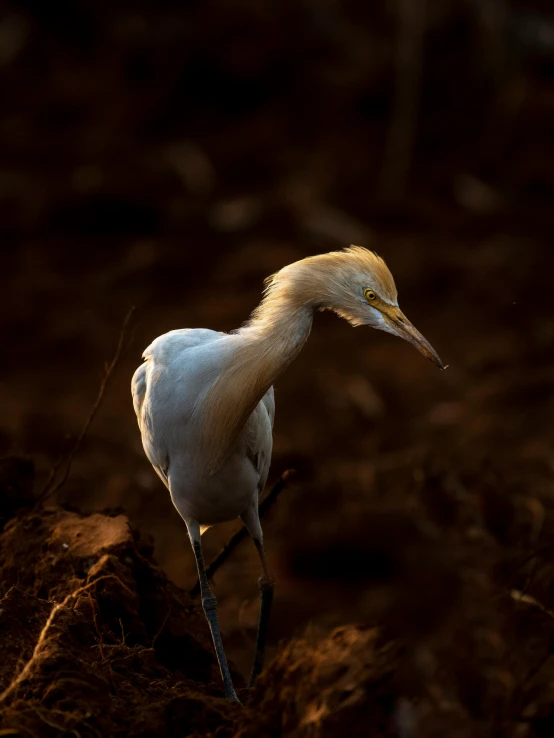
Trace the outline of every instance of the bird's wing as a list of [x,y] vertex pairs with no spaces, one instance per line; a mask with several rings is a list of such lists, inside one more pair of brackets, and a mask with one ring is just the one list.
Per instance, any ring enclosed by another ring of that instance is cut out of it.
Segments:
[[215,331],[208,329],[176,329],[168,332],[156,338],[145,350],[142,355],[144,359],[157,358],[161,360],[168,360],[176,351],[180,352],[184,350],[208,343],[218,339],[225,335],[224,333]]
[[271,428],[273,428],[275,415],[275,409],[274,390],[272,385],[262,399],[262,403],[263,403],[267,411],[270,420]]
[[[225,359],[225,353],[208,345],[227,335],[204,329],[172,331],[157,338],[144,352],[145,361],[135,372],[132,382],[133,401],[146,455],[162,479],[167,484],[167,475],[172,452],[185,450],[196,432],[194,414],[195,403],[202,392],[206,374],[198,371],[201,366],[215,367]],[[243,441],[246,445],[246,455],[258,473],[258,491],[263,490],[269,471],[272,447],[272,430],[275,410],[273,388],[269,388],[248,419],[244,430]]]
[[[160,418],[171,418],[173,409],[182,404],[179,391],[187,393],[187,382],[182,382],[184,374],[179,370],[175,375],[175,379],[167,379],[168,368],[186,366],[187,351],[219,339],[224,334],[206,329],[183,329],[171,331],[155,339],[143,353],[144,362],[134,373],[131,384],[133,403],[146,454],[164,482],[167,483],[168,454],[168,441],[167,424],[160,424]],[[160,411],[155,417],[157,407]]]
[[272,449],[272,432],[274,420],[275,407],[273,387],[271,387],[259,403],[247,422],[246,434],[247,444],[246,454],[249,459],[256,469],[259,475],[258,488],[258,493],[261,494],[265,486],[270,468]]
[[141,411],[147,387],[146,372],[147,364],[142,364],[137,369],[132,377],[131,388],[134,409],[140,427],[141,417]]
[[148,360],[153,359],[165,363],[171,360],[176,353],[204,344],[219,338],[224,334],[207,329],[177,329],[157,337],[143,352],[142,357],[146,360],[134,373],[131,384],[133,403],[139,424],[141,424],[141,410],[148,385]]

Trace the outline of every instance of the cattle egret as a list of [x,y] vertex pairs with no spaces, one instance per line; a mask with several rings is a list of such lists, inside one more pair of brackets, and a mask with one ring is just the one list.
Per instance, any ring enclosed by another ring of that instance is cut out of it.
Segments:
[[217,603],[206,575],[200,535],[214,524],[241,518],[254,542],[261,561],[262,575],[259,581],[261,599],[255,655],[249,685],[262,669],[269,615],[273,597],[274,581],[265,555],[258,506],[270,466],[274,412],[273,383],[300,352],[310,332],[315,311],[330,309],[356,326],[367,325],[404,338],[443,370],[439,356],[399,309],[394,279],[382,258],[358,245],[343,250],[310,257],[288,265],[266,280],[263,299],[246,324],[229,334],[206,329],[178,329],[156,338],[143,354],[144,361],[132,378],[132,395],[145,453],[168,490],[175,507],[186,524],[198,568],[203,610],[208,620],[227,698],[237,700],[225,655],[217,615]]

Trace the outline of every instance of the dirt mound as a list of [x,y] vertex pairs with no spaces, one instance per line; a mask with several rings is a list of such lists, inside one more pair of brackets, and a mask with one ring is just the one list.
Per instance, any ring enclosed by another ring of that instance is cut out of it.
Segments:
[[[368,516],[345,517],[345,525],[312,538],[308,529],[302,543],[292,545],[280,565],[290,585],[301,587],[301,596],[309,599],[317,559],[319,583],[344,608],[344,621],[363,618],[363,623],[331,629],[314,625],[281,647],[252,690],[246,689],[239,673],[230,665],[243,706],[223,700],[220,676],[200,603],[170,582],[153,561],[151,546],[134,531],[123,513],[86,515],[74,510],[32,504],[32,465],[12,459],[0,463],[0,499],[7,499],[0,536],[0,735],[41,736],[210,736],[322,738],[342,736],[417,738],[550,735],[553,671],[550,659],[554,642],[554,614],[550,611],[552,568],[547,555],[536,550],[515,563],[509,548],[513,520],[503,528],[505,540],[471,524],[470,511],[460,504],[450,523],[435,528],[432,521],[445,506],[430,493],[425,525],[415,512],[376,510]],[[495,498],[492,492],[481,501],[491,512]],[[360,596],[353,598],[351,577],[357,580]]]
[[[30,507],[32,497],[29,492],[11,505],[0,539],[0,614],[3,636],[0,646],[0,725],[4,735],[39,736],[78,735],[180,736],[205,735],[229,736],[332,735],[346,722],[352,728],[385,730],[398,698],[394,681],[395,645],[379,642],[379,630],[353,626],[340,628],[329,636],[313,631],[291,642],[283,649],[252,691],[246,690],[241,676],[231,667],[244,707],[223,700],[219,673],[204,617],[198,602],[171,584],[151,559],[151,547],[132,530],[125,515],[84,514],[57,507]],[[15,460],[5,460],[2,467],[13,490],[16,476],[29,467]]]
[[[151,560],[151,548],[132,531],[125,516],[87,515],[57,508],[23,510],[7,522],[0,538],[0,579],[2,634],[0,665],[2,728],[14,735],[159,735],[188,735],[219,729],[222,735],[230,735],[236,707],[217,697],[219,673],[203,617],[196,603],[170,583]],[[12,471],[20,468],[10,461]],[[234,674],[240,686],[241,676]]]

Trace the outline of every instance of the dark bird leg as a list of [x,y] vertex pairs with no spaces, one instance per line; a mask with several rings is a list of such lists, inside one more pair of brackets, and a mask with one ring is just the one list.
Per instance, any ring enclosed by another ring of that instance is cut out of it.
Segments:
[[201,597],[203,609],[209,624],[214,645],[224,685],[225,698],[239,702],[232,681],[223,645],[217,614],[217,600],[211,590],[205,570],[199,527],[197,523],[187,522],[188,530],[196,560],[200,585]]
[[275,579],[269,570],[263,544],[263,534],[260,523],[257,497],[240,516],[253,539],[262,565],[262,575],[259,580],[260,598],[260,610],[254,660],[248,686],[252,686],[263,667],[265,648],[271,608],[273,600]]
[[260,610],[254,660],[248,686],[251,687],[262,670],[264,661],[266,640],[272,603],[273,602],[275,578],[269,571],[262,540],[254,539],[254,543],[258,552],[261,561],[263,573],[258,582],[260,591]]

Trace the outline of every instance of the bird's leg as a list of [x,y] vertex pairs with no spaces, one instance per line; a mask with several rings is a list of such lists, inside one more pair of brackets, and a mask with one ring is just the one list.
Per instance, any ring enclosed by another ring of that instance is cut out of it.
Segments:
[[217,600],[211,590],[205,569],[199,528],[197,524],[187,523],[188,530],[196,560],[200,584],[202,606],[210,627],[212,637],[222,677],[224,685],[225,698],[235,701],[239,701],[234,688],[225,653],[221,636],[217,613]]
[[272,603],[273,601],[275,577],[270,573],[263,545],[263,540],[254,538],[254,542],[260,558],[262,566],[262,575],[258,581],[260,592],[260,610],[254,660],[248,686],[252,687],[263,666],[266,640]]
[[269,569],[263,545],[263,534],[260,523],[259,516],[258,500],[256,496],[240,516],[253,539],[262,565],[262,575],[259,580],[260,596],[261,600],[254,660],[248,686],[252,686],[262,669],[265,655],[265,647],[271,608],[273,599],[275,579]]

